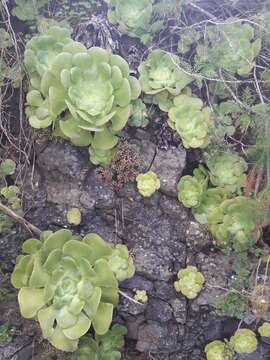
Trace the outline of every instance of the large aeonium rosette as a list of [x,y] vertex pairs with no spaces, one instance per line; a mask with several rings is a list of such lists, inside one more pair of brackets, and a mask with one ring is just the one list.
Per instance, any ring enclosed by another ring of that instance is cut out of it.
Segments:
[[[132,276],[134,272],[133,260],[129,257],[128,251],[120,251],[112,245],[105,242],[96,234],[88,234],[82,239],[74,235],[68,230],[61,230],[54,233],[50,232],[43,233],[40,240],[36,239],[29,239],[23,245],[23,250],[27,255],[18,257],[12,276],[12,285],[19,289],[18,299],[22,316],[26,318],[34,318],[38,320],[44,337],[48,339],[53,346],[64,351],[75,351],[78,345],[79,338],[85,334],[92,324],[96,333],[101,335],[107,333],[112,320],[113,309],[118,303],[118,278],[125,279]],[[113,258],[114,267],[110,266]],[[124,244],[119,246],[125,248]]]
[[[54,134],[68,139],[76,145],[81,146],[91,145],[90,152],[92,162],[96,164],[108,162],[112,156],[114,148],[118,141],[117,134],[126,124],[130,115],[131,101],[137,99],[140,93],[140,85],[136,78],[131,76],[128,64],[124,59],[117,55],[111,54],[105,50],[94,46],[88,50],[80,43],[71,40],[61,47],[61,51],[57,53],[51,51],[52,58],[42,72],[35,71],[39,74],[39,80],[32,81],[27,98],[27,107],[26,111],[31,125],[35,128],[43,128],[53,125]],[[40,56],[36,56],[34,66],[38,70],[41,66],[38,60]],[[29,67],[26,56],[26,64],[31,76],[33,66]],[[39,44],[38,40],[46,35],[39,35],[35,42]],[[56,34],[62,29],[55,27],[54,30]],[[42,53],[42,47],[37,53]]]

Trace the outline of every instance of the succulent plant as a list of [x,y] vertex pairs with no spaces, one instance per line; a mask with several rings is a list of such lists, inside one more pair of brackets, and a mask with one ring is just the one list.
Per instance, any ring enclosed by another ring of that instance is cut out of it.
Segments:
[[243,196],[239,196],[234,198],[223,201],[218,208],[217,208],[208,216],[208,220],[211,232],[217,245],[222,248],[233,249],[239,252],[244,251],[252,247],[260,237],[260,226],[262,214],[262,209],[260,203],[254,199]]
[[16,186],[13,185],[9,186],[1,188],[0,194],[10,208],[14,210],[21,210],[21,202],[19,197],[20,191],[20,189]]
[[[154,95],[144,95],[143,99],[145,103],[153,105],[158,105],[159,109],[164,112],[169,112],[169,111],[174,105],[173,100],[174,102],[174,96],[167,91],[168,90],[164,90]],[[191,90],[189,87],[185,87],[181,92],[181,94],[185,94],[186,95],[191,96]]]
[[152,35],[157,32],[161,30],[163,26],[163,21],[154,21],[153,6],[154,0],[135,0],[131,2],[123,0],[105,0],[108,4],[109,9],[108,12],[108,18],[111,23],[117,25],[119,30],[123,33],[128,35],[132,37],[139,37],[143,44],[149,43],[152,39]]
[[137,127],[141,127],[143,128],[147,126],[149,122],[147,111],[147,109],[145,105],[141,99],[137,99],[137,100],[131,102],[131,113],[130,118],[128,123],[130,126]]
[[[11,209],[17,214],[22,216],[23,214],[21,203],[20,194],[20,189],[16,186],[13,185],[9,186],[4,186],[1,184],[1,180],[10,175],[14,174],[16,169],[16,165],[14,161],[10,159],[6,159],[0,163],[0,186],[0,199],[1,203],[5,205]],[[9,232],[13,228],[16,223],[11,217],[0,211],[0,234],[5,234]],[[3,184],[5,183],[3,180]]]
[[203,286],[205,280],[203,274],[200,272],[198,270],[195,266],[187,266],[186,268],[179,271],[177,275],[178,276],[178,280],[174,282],[174,286],[176,291],[181,293],[189,299],[193,299],[197,297]]
[[88,336],[84,336],[80,341],[78,350],[72,355],[72,360],[121,360],[121,355],[120,351],[124,344],[124,336],[127,332],[127,330],[124,326],[116,324],[106,334],[102,335],[95,335],[95,339]]
[[147,303],[148,301],[148,296],[146,290],[139,290],[137,288],[134,296],[134,300],[139,301],[143,303]]
[[177,186],[178,195],[178,199],[185,207],[190,208],[195,208],[200,206],[203,195],[206,190],[208,182],[208,177],[204,174],[202,170],[196,168],[193,172],[193,176],[187,175],[182,177],[178,183]]
[[210,141],[209,136],[209,131],[211,123],[210,116],[211,113],[208,107],[203,107],[203,102],[199,98],[183,94],[175,97],[173,101],[174,105],[169,111],[169,125],[178,132],[182,139],[183,145],[187,148],[204,148],[208,145]]
[[203,42],[198,44],[197,49],[197,66],[200,65],[203,73],[211,76],[218,75],[218,71],[221,69],[243,76],[248,75],[254,66],[254,61],[261,49],[261,40],[259,39],[254,40],[254,30],[250,24],[246,23],[242,23],[231,18],[225,23],[207,27],[204,35]]
[[234,350],[238,353],[251,353],[255,351],[256,351],[258,343],[256,336],[256,334],[252,331],[248,329],[240,329],[235,332],[235,334],[230,338],[230,343]]
[[205,350],[207,360],[232,360],[234,356],[234,351],[233,351],[228,343],[218,340],[216,340],[206,345]]
[[12,14],[22,21],[31,21],[35,20],[38,16],[41,9],[44,5],[48,4],[48,0],[15,0],[15,2],[16,6],[12,9]]
[[0,89],[4,85],[9,84],[14,88],[18,88],[21,84],[23,76],[23,72],[21,68],[21,64],[19,64],[19,61],[14,61],[14,54],[8,50],[11,48],[14,48],[13,40],[9,33],[2,28],[0,30],[0,46],[1,54],[0,61]]
[[13,160],[9,159],[6,159],[0,163],[0,179],[6,176],[14,174],[16,169],[16,164]]
[[141,84],[143,90],[145,94],[151,95],[155,95],[165,91],[174,96],[179,95],[184,88],[190,83],[192,82],[193,78],[185,74],[180,68],[180,63],[179,59],[176,55],[172,54],[160,49],[156,49],[151,52],[145,61],[141,63],[138,70],[140,74],[139,80]]
[[129,67],[126,61],[118,55],[114,55],[101,48],[93,47],[88,50],[81,44],[70,39],[69,29],[52,26],[47,33],[35,37],[26,45],[25,61],[30,77],[31,86],[27,95],[27,113],[31,126],[35,128],[43,128],[53,125],[55,135],[68,139],[77,146],[90,146],[90,158],[93,163],[105,164],[111,160],[118,140],[116,135],[126,124],[130,115],[131,101],[137,99],[140,93],[140,86],[138,81],[133,77],[129,75]]
[[13,44],[10,34],[7,31],[2,28],[0,30],[0,49],[5,49],[10,48],[14,45]]
[[268,322],[264,322],[258,329],[259,334],[263,337],[270,337],[270,323]]
[[82,239],[68,230],[59,230],[54,233],[50,231],[42,232],[40,239],[30,239],[25,242],[22,247],[23,252],[27,254],[18,257],[11,279],[13,286],[19,290],[18,300],[22,316],[29,319],[36,318],[39,322],[44,338],[48,339],[53,346],[64,351],[76,351],[79,340],[89,329],[92,324],[96,334],[103,335],[108,331],[112,320],[113,308],[118,304],[118,282],[117,277],[123,279],[133,275],[134,267],[131,257],[127,257],[128,252],[123,245],[121,251],[116,247],[106,242],[96,234],[88,234]]
[[182,54],[185,54],[190,51],[190,50],[192,46],[195,42],[198,36],[198,34],[195,28],[188,28],[188,29],[181,32],[181,37],[178,43],[177,49],[178,47],[178,52]]
[[149,197],[153,195],[157,189],[158,190],[160,187],[160,181],[155,173],[151,171],[148,172],[139,174],[136,178],[137,186],[138,190],[141,195],[145,197]]
[[203,224],[207,224],[208,222],[208,216],[227,198],[227,194],[225,190],[222,188],[219,187],[215,188],[210,188],[203,192],[200,202],[200,204],[198,207],[194,207],[192,210],[194,217],[199,223]]
[[24,62],[28,73],[30,77],[30,83],[34,89],[41,90],[41,81],[43,76],[46,72],[52,70],[52,65],[57,55],[64,51],[65,45],[72,43],[71,34],[71,29],[63,28],[59,26],[53,26],[48,28],[48,31],[42,34],[35,36],[27,42],[24,55]]
[[72,225],[80,225],[81,221],[81,213],[79,209],[77,208],[70,208],[67,213],[67,221]]
[[246,173],[248,166],[244,159],[235,153],[227,152],[221,152],[219,153],[215,153],[209,157],[206,163],[209,170],[210,181],[214,186],[218,186],[224,188],[228,192],[241,194],[241,190],[245,184],[246,178]]

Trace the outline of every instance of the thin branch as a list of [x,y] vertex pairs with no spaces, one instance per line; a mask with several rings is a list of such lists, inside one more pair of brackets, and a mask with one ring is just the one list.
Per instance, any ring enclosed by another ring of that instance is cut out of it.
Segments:
[[0,211],[1,211],[12,218],[12,219],[21,224],[29,231],[32,233],[30,234],[34,234],[38,236],[41,234],[41,230],[35,226],[19,215],[12,210],[11,209],[0,202]]
[[124,297],[132,302],[133,302],[142,306],[143,304],[142,303],[136,300],[129,296],[125,293],[120,290],[117,291]]

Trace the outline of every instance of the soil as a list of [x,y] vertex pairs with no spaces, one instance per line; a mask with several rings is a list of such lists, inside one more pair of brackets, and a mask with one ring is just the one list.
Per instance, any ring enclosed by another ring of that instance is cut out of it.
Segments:
[[[72,207],[78,207],[82,213],[82,223],[71,228],[75,233],[83,235],[89,232],[96,232],[109,242],[126,244],[133,255],[137,273],[132,279],[121,282],[120,289],[132,298],[135,289],[146,290],[149,298],[147,304],[139,305],[122,296],[113,321],[126,325],[128,329],[123,357],[124,360],[205,360],[204,347],[209,341],[231,337],[239,324],[239,320],[218,315],[216,308],[216,299],[225,292],[214,285],[227,288],[231,281],[232,269],[230,258],[212,248],[212,241],[205,229],[194,221],[190,212],[179,203],[176,196],[176,185],[182,175],[191,173],[198,160],[198,153],[184,150],[180,140],[167,126],[166,117],[156,109],[152,116],[149,126],[145,130],[129,128],[120,135],[129,142],[140,159],[140,172],[152,170],[158,173],[161,181],[161,189],[148,199],[144,198],[138,193],[135,183],[127,183],[118,191],[109,183],[96,176],[96,167],[89,163],[87,149],[78,148],[66,142],[46,138],[35,145],[35,156],[26,171],[20,186],[24,194],[23,199],[26,219],[42,230],[72,227],[66,221],[66,212]],[[68,359],[65,354],[55,351],[42,339],[38,326],[34,321],[24,320],[20,315],[16,298],[16,293],[9,284],[9,277],[21,248],[23,241],[32,236],[24,228],[18,225],[12,232],[0,238],[0,290],[5,290],[4,295],[0,297],[0,325],[8,323],[13,329],[12,341],[0,342],[0,360],[57,360]],[[138,40],[123,36],[106,22],[103,9],[99,9],[88,22],[79,25],[75,32],[75,39],[83,42],[88,46],[101,46],[109,48],[127,59],[134,71],[147,51]],[[214,286],[205,288],[195,300],[189,301],[174,290],[173,283],[179,270],[191,263],[204,273],[207,282]],[[270,345],[262,341],[256,352],[249,355],[237,356],[239,360],[261,360],[270,359]],[[245,325],[252,326],[256,320],[250,313]]]

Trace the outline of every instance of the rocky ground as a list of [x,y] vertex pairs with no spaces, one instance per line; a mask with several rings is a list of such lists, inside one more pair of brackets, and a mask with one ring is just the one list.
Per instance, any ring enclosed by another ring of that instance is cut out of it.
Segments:
[[[82,213],[82,221],[80,225],[73,228],[74,232],[83,235],[89,232],[96,232],[109,242],[126,244],[134,257],[136,274],[132,279],[121,283],[121,290],[131,298],[134,294],[134,289],[146,290],[149,298],[147,304],[139,305],[122,296],[113,321],[127,325],[128,331],[123,356],[123,360],[205,360],[204,347],[211,340],[229,338],[238,327],[240,320],[218,316],[215,306],[217,298],[225,292],[220,287],[227,288],[230,283],[232,275],[232,265],[229,258],[213,248],[211,240],[206,231],[194,221],[190,212],[179,203],[176,196],[176,185],[182,174],[191,174],[192,164],[198,161],[196,153],[187,154],[177,138],[168,131],[165,119],[161,117],[151,118],[151,130],[130,130],[124,134],[140,159],[140,172],[151,170],[157,173],[161,181],[161,189],[148,199],[144,199],[138,192],[135,183],[128,183],[117,192],[110,183],[100,180],[96,175],[96,168],[89,163],[87,149],[76,148],[68,143],[55,140],[41,139],[36,143],[34,164],[29,168],[21,184],[26,219],[43,230],[55,230],[65,227],[70,227],[66,219],[67,210],[71,207],[78,207]],[[23,228],[18,226],[11,233],[0,238],[0,325],[7,323],[13,328],[13,341],[0,342],[0,360],[60,360],[67,359],[66,355],[53,351],[43,339],[35,322],[21,319],[14,291],[9,283],[9,277],[21,248],[23,241],[32,235]],[[89,47],[94,45],[110,49],[126,58],[134,71],[137,67],[147,50],[139,45],[139,41],[126,37],[122,41],[118,31],[108,25],[104,15],[98,13],[87,23],[80,25],[75,32],[75,39],[83,42]],[[188,264],[196,265],[203,273],[208,285],[195,300],[190,301],[175,291],[173,285],[177,272]],[[270,360],[270,344],[261,343],[256,352],[250,355],[238,356],[236,360]],[[256,320],[250,314],[245,318],[248,326]],[[251,1],[244,1],[243,6]]]
[[[121,283],[121,290],[132,297],[135,289],[146,290],[149,298],[148,303],[144,305],[139,305],[123,297],[115,314],[115,321],[127,325],[128,331],[124,359],[200,360],[205,359],[203,351],[204,345],[212,340],[231,336],[239,324],[239,320],[217,316],[215,309],[215,301],[223,291],[213,286],[227,287],[231,274],[230,259],[211,247],[211,240],[208,235],[192,218],[188,210],[179,203],[176,197],[175,186],[183,171],[186,171],[186,151],[181,147],[169,147],[166,151],[159,148],[151,141],[149,133],[138,129],[129,141],[141,160],[140,171],[153,170],[157,172],[161,180],[161,189],[151,198],[145,199],[140,196],[134,183],[127,184],[117,192],[111,185],[97,178],[95,167],[89,164],[87,151],[55,140],[40,143],[34,167],[30,168],[23,185],[26,218],[41,229],[57,229],[68,226],[66,219],[66,212],[71,206],[79,207],[82,213],[82,223],[72,230],[83,235],[89,232],[98,232],[105,240],[115,243],[125,243],[135,258],[136,274],[132,279]],[[50,352],[33,321],[23,320],[20,316],[15,296],[9,295],[0,303],[1,323],[8,323],[14,327],[13,342],[0,343],[0,360],[27,360],[39,358],[50,359],[63,359],[63,355]],[[194,301],[188,301],[174,290],[173,284],[178,270],[188,264],[196,265],[205,275],[208,285]],[[22,243],[30,235],[24,228],[18,228],[10,234],[0,239],[0,259],[3,269],[2,281],[6,280],[4,274],[11,270]],[[266,345],[262,344],[257,352],[238,359],[253,360],[270,359],[270,352]]]

